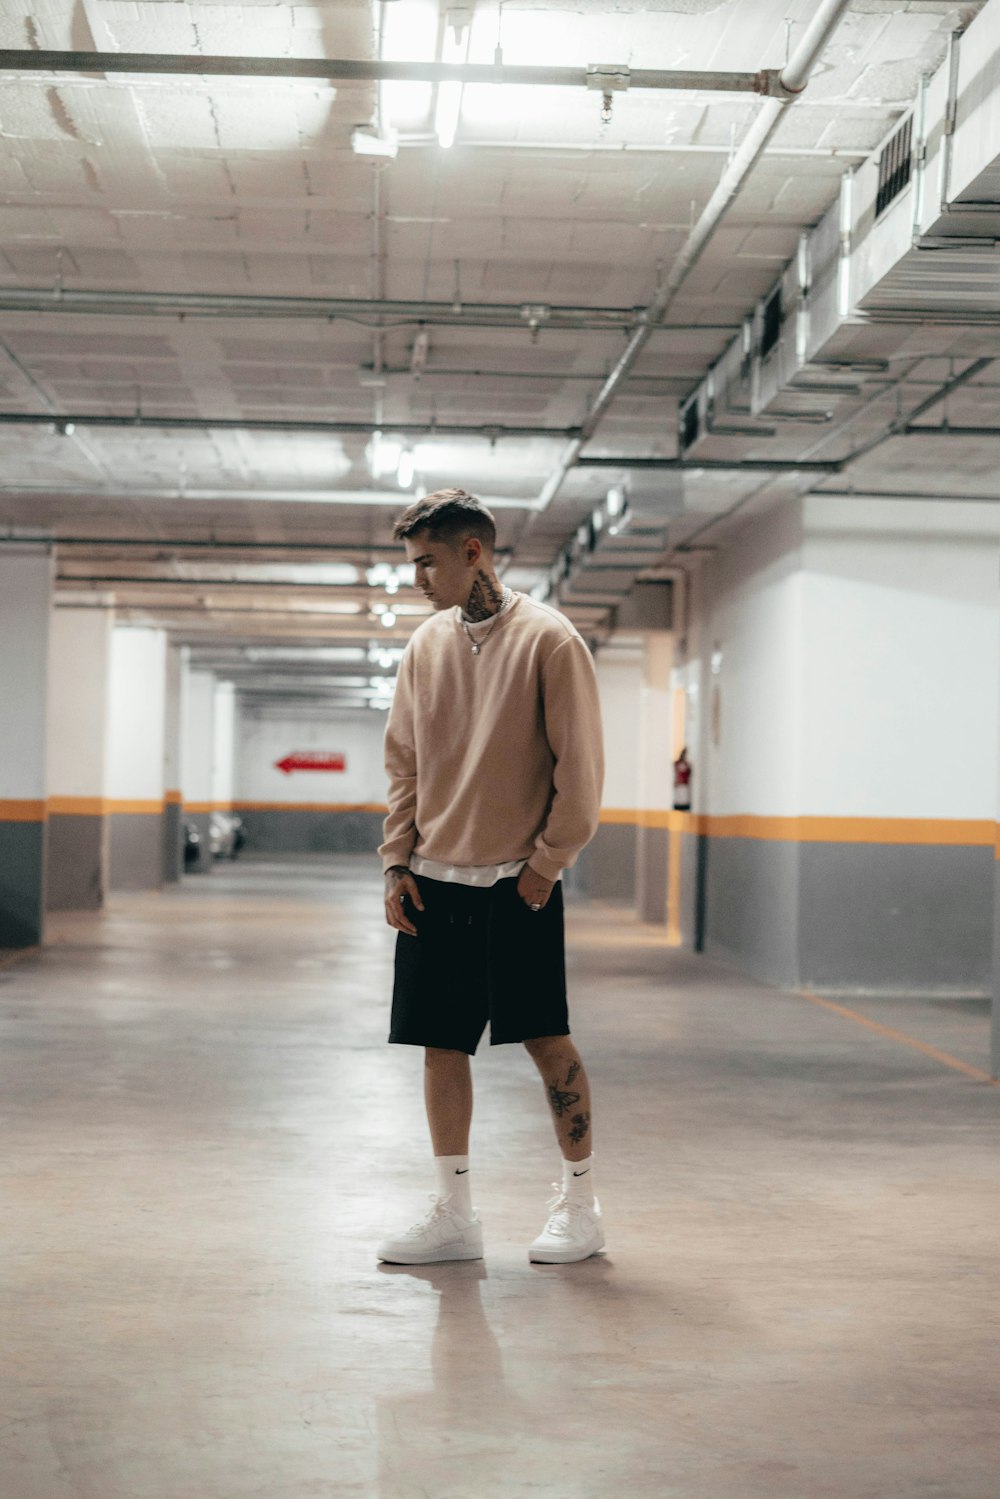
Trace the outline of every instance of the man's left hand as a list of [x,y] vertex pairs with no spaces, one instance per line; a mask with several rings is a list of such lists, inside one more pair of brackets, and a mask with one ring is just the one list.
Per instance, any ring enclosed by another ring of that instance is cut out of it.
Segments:
[[518,879],[517,891],[522,900],[530,907],[537,906],[541,908],[546,905],[554,888],[555,882],[547,880],[534,871],[529,865],[525,865]]

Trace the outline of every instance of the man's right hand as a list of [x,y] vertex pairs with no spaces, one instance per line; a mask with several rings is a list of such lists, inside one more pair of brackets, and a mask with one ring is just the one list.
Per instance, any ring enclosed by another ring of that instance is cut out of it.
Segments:
[[387,871],[385,877],[385,906],[387,923],[398,931],[414,936],[418,935],[415,927],[404,914],[403,896],[407,896],[418,911],[424,910],[416,880],[408,868],[401,866],[394,866]]

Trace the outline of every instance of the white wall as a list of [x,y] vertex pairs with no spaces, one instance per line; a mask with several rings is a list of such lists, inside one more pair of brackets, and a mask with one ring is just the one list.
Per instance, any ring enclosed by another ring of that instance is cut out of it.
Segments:
[[[687,685],[697,684],[697,742],[689,756],[694,764],[695,808],[716,815],[797,815],[802,809],[799,783],[803,644],[802,524],[799,500],[754,517],[729,538],[726,548],[707,561],[693,599],[692,627],[689,631]],[[712,657],[720,652],[719,671],[712,671]]]
[[47,763],[48,796],[96,799],[104,798],[108,779],[110,727],[110,682],[113,618],[111,609],[77,609],[55,608],[52,613],[49,646]]
[[672,806],[672,718],[670,697],[673,642],[668,632],[646,632],[642,635],[614,637],[597,652],[596,667],[603,725],[606,768],[603,807],[618,810],[656,810]]
[[167,791],[178,792],[181,786],[181,765],[183,722],[186,699],[187,647],[168,646],[166,662],[165,718],[164,743],[164,785]]
[[[237,724],[235,800],[252,803],[385,804],[386,780],[383,765],[383,742],[387,715],[380,711],[335,715],[319,707],[313,716],[306,707],[284,714],[270,710],[254,710],[243,706]],[[347,769],[344,773],[303,771],[286,774],[275,768],[277,762],[296,750],[341,752],[346,756]]]
[[995,801],[998,733],[997,553],[1000,524],[995,505],[809,498],[805,502],[804,587],[802,689],[804,749],[801,777],[802,809],[813,814],[970,819],[992,818]]
[[54,560],[46,543],[0,542],[0,799],[40,801],[46,797],[46,682]]
[[181,752],[181,786],[184,804],[206,806],[213,801],[213,781],[215,718],[215,679],[211,673],[189,670],[185,674]]
[[235,698],[232,683],[219,683],[215,685],[214,700],[214,726],[212,753],[212,801],[218,806],[226,807],[233,801],[235,777]]
[[595,663],[604,735],[605,771],[603,806],[610,809],[634,809],[640,806],[640,718],[643,683],[643,653],[641,641],[630,645],[612,643],[598,651]]
[[107,794],[112,799],[162,801],[163,791],[166,660],[166,637],[163,631],[149,628],[116,626],[112,632],[110,686],[110,731]]
[[[814,495],[751,518],[703,568],[694,606],[686,667],[675,671],[675,682],[697,682],[700,703],[694,807],[713,815],[907,817],[978,819],[994,817],[998,741],[997,556],[1000,522],[995,505],[835,499]],[[714,742],[712,694],[719,692],[719,734]],[[710,658],[721,651],[721,669],[713,675]]]
[[673,637],[665,632],[651,632],[645,637],[642,681],[638,720],[639,747],[638,806],[645,810],[665,810],[672,807],[673,787],[673,723],[671,684],[674,649]]

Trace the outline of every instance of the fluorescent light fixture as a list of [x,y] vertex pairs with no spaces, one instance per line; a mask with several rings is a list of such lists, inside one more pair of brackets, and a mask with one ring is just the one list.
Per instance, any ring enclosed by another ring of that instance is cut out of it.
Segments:
[[[382,31],[381,56],[383,60],[400,62],[435,61],[439,16],[437,0],[397,0],[383,7],[384,21]],[[427,127],[434,87],[426,82],[385,81],[380,84],[380,102],[379,113],[384,132],[390,124],[408,131]]]
[[415,475],[415,466],[413,452],[407,449],[402,451],[399,458],[397,468],[397,481],[402,489],[408,489],[412,486]]
[[391,609],[386,609],[381,612],[381,623],[384,628],[392,628],[396,622],[396,615]]
[[[443,149],[448,149],[454,144],[461,115],[464,84],[460,82],[441,82],[437,87],[434,127],[439,146]],[[468,10],[455,8],[446,14],[441,61],[452,65],[464,63],[468,57],[470,31]]]
[[614,486],[607,491],[606,500],[606,507],[609,517],[615,517],[621,514],[624,506],[624,490],[619,486]]
[[366,449],[366,455],[372,477],[376,480],[390,474],[396,474],[403,451],[402,445],[398,440],[386,439],[380,431],[375,431]]
[[397,131],[390,126],[383,137],[361,129],[353,130],[351,138],[351,146],[355,154],[375,157],[394,158],[398,155],[399,144]]

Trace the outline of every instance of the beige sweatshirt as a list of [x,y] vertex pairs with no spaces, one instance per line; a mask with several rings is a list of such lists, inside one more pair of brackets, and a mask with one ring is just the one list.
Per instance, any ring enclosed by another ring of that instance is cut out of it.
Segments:
[[555,880],[575,859],[597,830],[603,779],[603,740],[595,669],[586,644],[564,615],[520,593],[497,621],[476,657],[456,607],[429,618],[413,635],[402,660],[384,742],[389,806],[380,853],[385,867],[407,864],[413,852],[437,862],[471,866],[495,865],[523,858],[545,879]]

